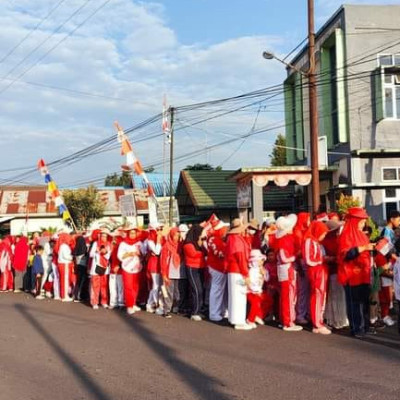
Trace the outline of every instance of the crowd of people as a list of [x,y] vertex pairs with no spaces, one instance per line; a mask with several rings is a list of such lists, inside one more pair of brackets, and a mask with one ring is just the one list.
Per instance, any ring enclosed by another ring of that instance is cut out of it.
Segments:
[[169,229],[158,224],[150,224],[146,230],[130,226],[118,228],[112,232],[106,229],[96,229],[89,233],[36,233],[29,239],[24,236],[5,236],[0,243],[0,291],[29,292],[39,300],[50,298],[67,302],[87,302],[94,309],[124,309],[130,316],[142,310],[168,318],[175,314],[185,314],[196,322],[206,318],[216,323],[227,321],[237,330],[251,330],[270,321],[278,325],[285,331],[301,331],[304,326],[312,325],[312,333],[328,335],[335,329],[350,329],[352,335],[359,338],[376,333],[376,329],[394,325],[395,300],[400,301],[400,212],[392,212],[378,240],[373,243],[370,239],[371,229],[367,224],[368,215],[364,209],[353,206],[342,219],[335,213],[323,213],[312,219],[310,213],[302,212],[265,220],[260,227],[255,219],[245,224],[238,218],[227,224],[214,215],[202,223],[189,226],[183,224]]

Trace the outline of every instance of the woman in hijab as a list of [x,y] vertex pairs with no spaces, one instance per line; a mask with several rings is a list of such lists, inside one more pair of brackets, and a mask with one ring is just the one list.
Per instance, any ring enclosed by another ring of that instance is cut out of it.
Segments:
[[176,227],[171,229],[162,248],[160,256],[160,263],[162,279],[163,283],[161,292],[163,297],[163,316],[167,318],[171,317],[171,312],[173,308],[179,308],[180,302],[181,301],[180,296],[179,284],[181,279],[181,257],[179,245],[180,241],[180,234],[179,229]]
[[0,243],[0,291],[8,291],[6,290],[13,291],[13,279],[12,266],[13,258],[11,238],[7,236]]
[[302,324],[307,324],[309,319],[310,290],[308,277],[307,274],[307,264],[305,263],[302,251],[304,243],[304,237],[310,225],[310,213],[306,212],[300,212],[297,217],[297,221],[293,231],[293,235],[295,242],[295,246],[297,254],[296,258],[297,286],[296,318],[297,323]]
[[127,236],[120,244],[118,250],[118,258],[121,262],[123,280],[125,304],[127,308],[127,313],[131,315],[141,310],[136,304],[139,291],[140,273],[142,269],[142,265],[140,257],[143,251],[143,245],[140,239],[138,230],[133,228],[127,228]]
[[295,324],[296,317],[295,308],[297,299],[296,288],[296,274],[295,264],[297,252],[293,235],[293,229],[297,220],[297,215],[291,214],[286,217],[282,216],[276,221],[277,231],[276,233],[278,253],[278,279],[280,283],[280,317],[283,330],[288,331],[301,331],[302,327]]
[[348,210],[344,227],[339,239],[339,263],[338,278],[339,282],[345,286],[347,308],[347,312],[352,335],[358,338],[362,338],[366,333],[370,333],[369,328],[369,303],[371,272],[371,252],[374,248],[374,244],[370,243],[369,239],[363,231],[368,216],[364,209],[357,207],[353,207]]
[[203,271],[205,267],[205,262],[206,250],[204,246],[206,238],[203,227],[197,224],[196,224],[191,227],[186,236],[183,247],[184,259],[188,278],[192,294],[192,302],[191,319],[195,321],[201,321],[202,319],[201,313],[203,310],[204,298],[203,275]]
[[330,220],[326,222],[329,231],[322,243],[325,250],[329,278],[327,300],[325,311],[325,318],[328,325],[336,329],[341,329],[348,326],[348,322],[346,310],[346,301],[345,292],[343,286],[338,283],[338,235],[342,226],[340,222],[334,220]]
[[323,321],[326,296],[328,271],[324,258],[324,251],[321,243],[328,232],[328,227],[323,222],[317,221],[313,221],[304,236],[303,254],[303,258],[307,267],[307,271],[310,287],[310,309],[311,319],[313,326],[313,333],[319,333],[325,335],[331,334],[331,331],[325,326]]
[[90,266],[90,275],[91,279],[90,288],[90,303],[93,309],[95,310],[99,308],[99,303],[100,301],[103,308],[108,308],[108,277],[110,270],[109,260],[111,255],[112,250],[111,237],[109,231],[104,229],[99,233],[97,241],[93,243],[90,251],[90,255],[92,262]]
[[246,227],[238,217],[232,221],[231,228],[227,235],[227,241],[225,251],[225,256],[226,268],[228,276],[227,280],[228,284],[228,319],[235,329],[242,330],[249,330],[254,329],[252,325],[246,323],[247,288],[250,284],[249,275],[249,260],[251,248],[244,236],[245,235]]
[[68,296],[71,290],[74,282],[74,265],[72,252],[73,248],[73,241],[71,236],[67,233],[60,233],[57,241],[54,248],[54,253],[57,254],[58,260],[57,259],[59,277],[60,293],[61,300],[64,302],[68,302],[73,301],[72,297]]

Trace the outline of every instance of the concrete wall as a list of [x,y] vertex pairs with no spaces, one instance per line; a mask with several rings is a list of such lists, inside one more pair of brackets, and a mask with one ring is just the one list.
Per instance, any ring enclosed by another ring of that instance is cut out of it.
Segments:
[[[375,78],[371,75],[378,66],[377,59],[378,53],[388,53],[393,54],[400,53],[400,42],[385,51],[380,50],[399,42],[398,31],[389,29],[399,29],[400,13],[400,6],[355,6],[345,5],[345,23],[347,64],[351,64],[347,69],[348,80],[347,84],[349,111],[350,143],[351,150],[357,149],[394,148],[400,148],[400,120],[383,120],[376,124],[375,119]],[[351,74],[363,74],[362,78],[351,79]],[[357,65],[351,65],[362,57],[366,57]],[[388,30],[379,29],[383,28]]]

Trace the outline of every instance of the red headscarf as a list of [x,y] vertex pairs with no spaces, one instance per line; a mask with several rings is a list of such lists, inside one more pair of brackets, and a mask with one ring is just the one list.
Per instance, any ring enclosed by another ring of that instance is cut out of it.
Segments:
[[29,251],[28,238],[24,236],[23,235],[17,243],[16,242],[14,253],[14,259],[13,261],[14,269],[21,272],[26,270],[28,262]]
[[338,241],[339,253],[339,262],[338,279],[340,283],[344,284],[348,283],[353,286],[365,283],[369,283],[370,277],[371,258],[369,252],[367,251],[362,252],[355,260],[345,260],[346,254],[353,248],[368,245],[370,242],[366,234],[359,229],[359,222],[364,218],[360,218],[361,214],[362,213],[355,209],[354,213],[351,212],[346,215],[346,221]]
[[326,224],[320,221],[313,221],[310,225],[309,229],[308,229],[304,235],[304,239],[305,241],[308,237],[309,238],[318,242],[320,241],[320,237],[324,234],[328,232],[329,230]]
[[179,234],[179,228],[175,227],[170,230],[165,243],[163,247],[163,253],[162,255],[164,263],[166,261],[163,257],[171,257],[173,264],[174,267],[179,267],[181,262],[181,257],[179,253],[179,241],[177,242],[174,241],[174,237],[178,232]]
[[[127,236],[123,240],[123,242],[127,243],[128,245],[132,245],[140,241],[141,241],[141,235],[139,229],[135,228],[134,229],[130,229],[126,231]],[[136,237],[133,239],[129,238],[129,234],[132,230],[136,232]]]
[[[67,233],[60,233],[54,247],[54,251],[57,255],[59,252],[59,250],[62,244],[66,244],[71,247],[73,243],[72,242],[72,237]],[[71,249],[72,251],[72,248]]]
[[296,250],[298,251],[302,249],[303,239],[304,241],[304,235],[309,227],[310,221],[310,213],[306,212],[300,212],[297,217],[297,221],[295,226],[293,230],[293,234],[295,242]]

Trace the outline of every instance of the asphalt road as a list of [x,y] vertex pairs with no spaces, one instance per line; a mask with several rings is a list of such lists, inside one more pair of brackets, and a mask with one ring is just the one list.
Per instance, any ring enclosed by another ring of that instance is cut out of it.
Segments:
[[176,316],[169,320],[142,312],[130,317],[119,311],[103,310],[94,311],[82,304],[56,302],[48,300],[38,301],[26,294],[0,293],[0,400],[86,399],[95,400],[198,399],[202,400],[255,399],[324,399],[400,399],[400,337],[393,328],[367,341],[353,339],[346,335],[319,336],[306,331],[298,333],[285,332],[273,327],[260,327],[250,332],[244,332],[206,322],[194,322],[184,317]]

